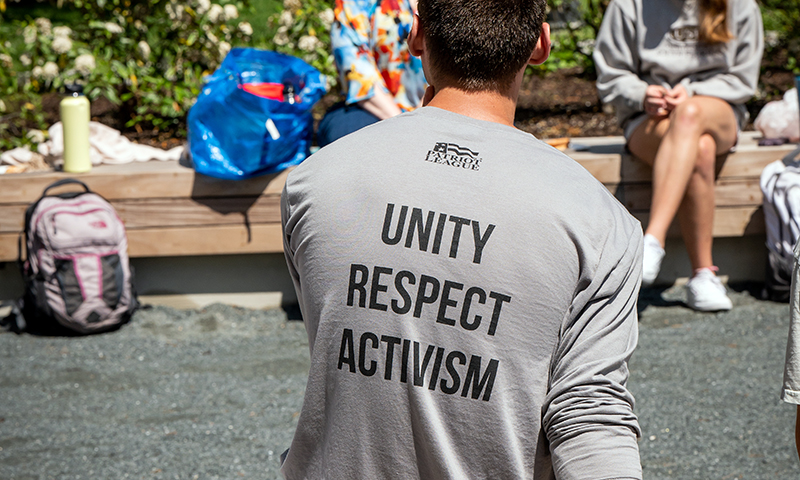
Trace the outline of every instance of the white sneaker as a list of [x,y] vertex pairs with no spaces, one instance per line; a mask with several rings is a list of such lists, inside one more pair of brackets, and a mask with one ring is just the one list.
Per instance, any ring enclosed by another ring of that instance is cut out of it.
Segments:
[[687,294],[687,305],[694,310],[703,311],[717,311],[730,310],[732,307],[732,303],[727,294],[726,288],[715,274],[710,268],[705,268],[698,271],[689,281],[686,286]]
[[665,254],[665,251],[658,240],[652,234],[645,234],[643,241],[644,246],[643,251],[643,263],[642,286],[646,287],[652,285],[656,279],[660,270],[660,267]]

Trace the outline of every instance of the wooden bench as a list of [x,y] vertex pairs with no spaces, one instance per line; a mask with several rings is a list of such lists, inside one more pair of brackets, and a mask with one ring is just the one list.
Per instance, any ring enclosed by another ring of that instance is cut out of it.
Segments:
[[[277,253],[282,251],[279,200],[287,172],[241,181],[226,181],[195,174],[193,170],[173,162],[154,162],[100,166],[85,174],[76,175],[54,172],[0,175],[0,262],[17,259],[17,238],[22,229],[25,208],[39,197],[46,186],[59,179],[72,176],[85,182],[91,188],[112,202],[127,227],[130,257],[151,257],[259,253]],[[764,166],[793,150],[794,146],[758,147],[755,132],[744,132],[738,150],[726,159],[717,181],[716,210],[714,232],[715,237],[733,237],[764,234],[759,177]],[[624,140],[620,137],[574,138],[571,145],[584,149],[569,149],[566,153],[576,159],[611,191],[646,225],[650,200],[650,169],[623,153]]]
[[[130,257],[151,257],[282,252],[279,200],[287,172],[239,181],[228,181],[195,174],[194,170],[172,161],[164,162],[153,161],[121,165],[104,165],[96,167],[86,174],[72,175],[61,172],[31,173],[0,175],[0,262],[17,259],[17,237],[23,228],[25,208],[40,196],[45,187],[58,179],[72,177],[81,180],[112,203],[127,227]],[[72,186],[63,189],[76,189]]]

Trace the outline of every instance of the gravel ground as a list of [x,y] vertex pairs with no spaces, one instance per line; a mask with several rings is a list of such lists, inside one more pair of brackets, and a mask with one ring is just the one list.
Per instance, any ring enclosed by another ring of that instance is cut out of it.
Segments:
[[116,332],[86,337],[54,338],[0,334],[0,472],[1,479],[203,479],[278,478],[279,455],[290,443],[301,404],[308,366],[308,349],[302,322],[287,322],[284,311],[253,311],[215,305],[200,312],[155,308],[138,312],[130,324]]
[[[216,305],[200,311],[153,308],[138,312],[131,323],[116,332],[86,337],[58,338],[0,333],[0,479],[197,479],[278,478],[278,457],[290,441],[301,404],[309,353],[302,322],[288,321],[285,311],[254,311]],[[640,345],[632,361],[630,386],[637,399],[637,410],[644,433],[640,444],[645,479],[786,479],[800,478],[800,467],[793,444],[794,408],[778,401],[788,324],[786,304],[757,301],[743,289],[733,293],[735,310],[722,314],[697,314],[681,306],[682,289],[646,290],[640,301]]]

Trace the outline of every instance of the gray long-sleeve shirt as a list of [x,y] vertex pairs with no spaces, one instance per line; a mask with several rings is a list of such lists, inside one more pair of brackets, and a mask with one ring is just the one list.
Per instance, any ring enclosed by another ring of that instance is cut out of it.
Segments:
[[641,433],[633,410],[633,399],[627,388],[627,362],[638,340],[636,303],[641,273],[641,225],[578,163],[523,131],[429,107],[369,126],[324,148],[290,173],[282,198],[285,251],[309,337],[311,363],[306,393],[295,436],[282,470],[287,479],[419,478],[566,479],[642,478],[636,439]]
[[733,105],[741,124],[748,118],[743,104],[755,94],[763,49],[763,26],[759,8],[754,0],[729,0],[728,25],[735,39],[723,44],[711,45],[698,42],[698,13],[696,0],[613,0],[607,9],[596,41],[594,57],[598,75],[597,88],[602,101],[615,106],[620,124],[624,125],[634,114],[643,111],[643,102],[647,85],[659,85],[670,88],[682,83],[690,94],[713,96],[724,100]]

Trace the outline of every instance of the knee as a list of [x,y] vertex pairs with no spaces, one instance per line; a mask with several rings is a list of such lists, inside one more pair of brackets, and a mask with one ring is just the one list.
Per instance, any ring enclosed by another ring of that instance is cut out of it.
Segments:
[[691,99],[689,99],[676,107],[672,115],[671,126],[676,129],[684,131],[687,130],[700,130],[702,126],[702,109],[700,105]]
[[697,158],[695,166],[695,171],[704,177],[713,179],[715,172],[717,147],[716,142],[712,136],[704,133],[699,140],[697,154]]

